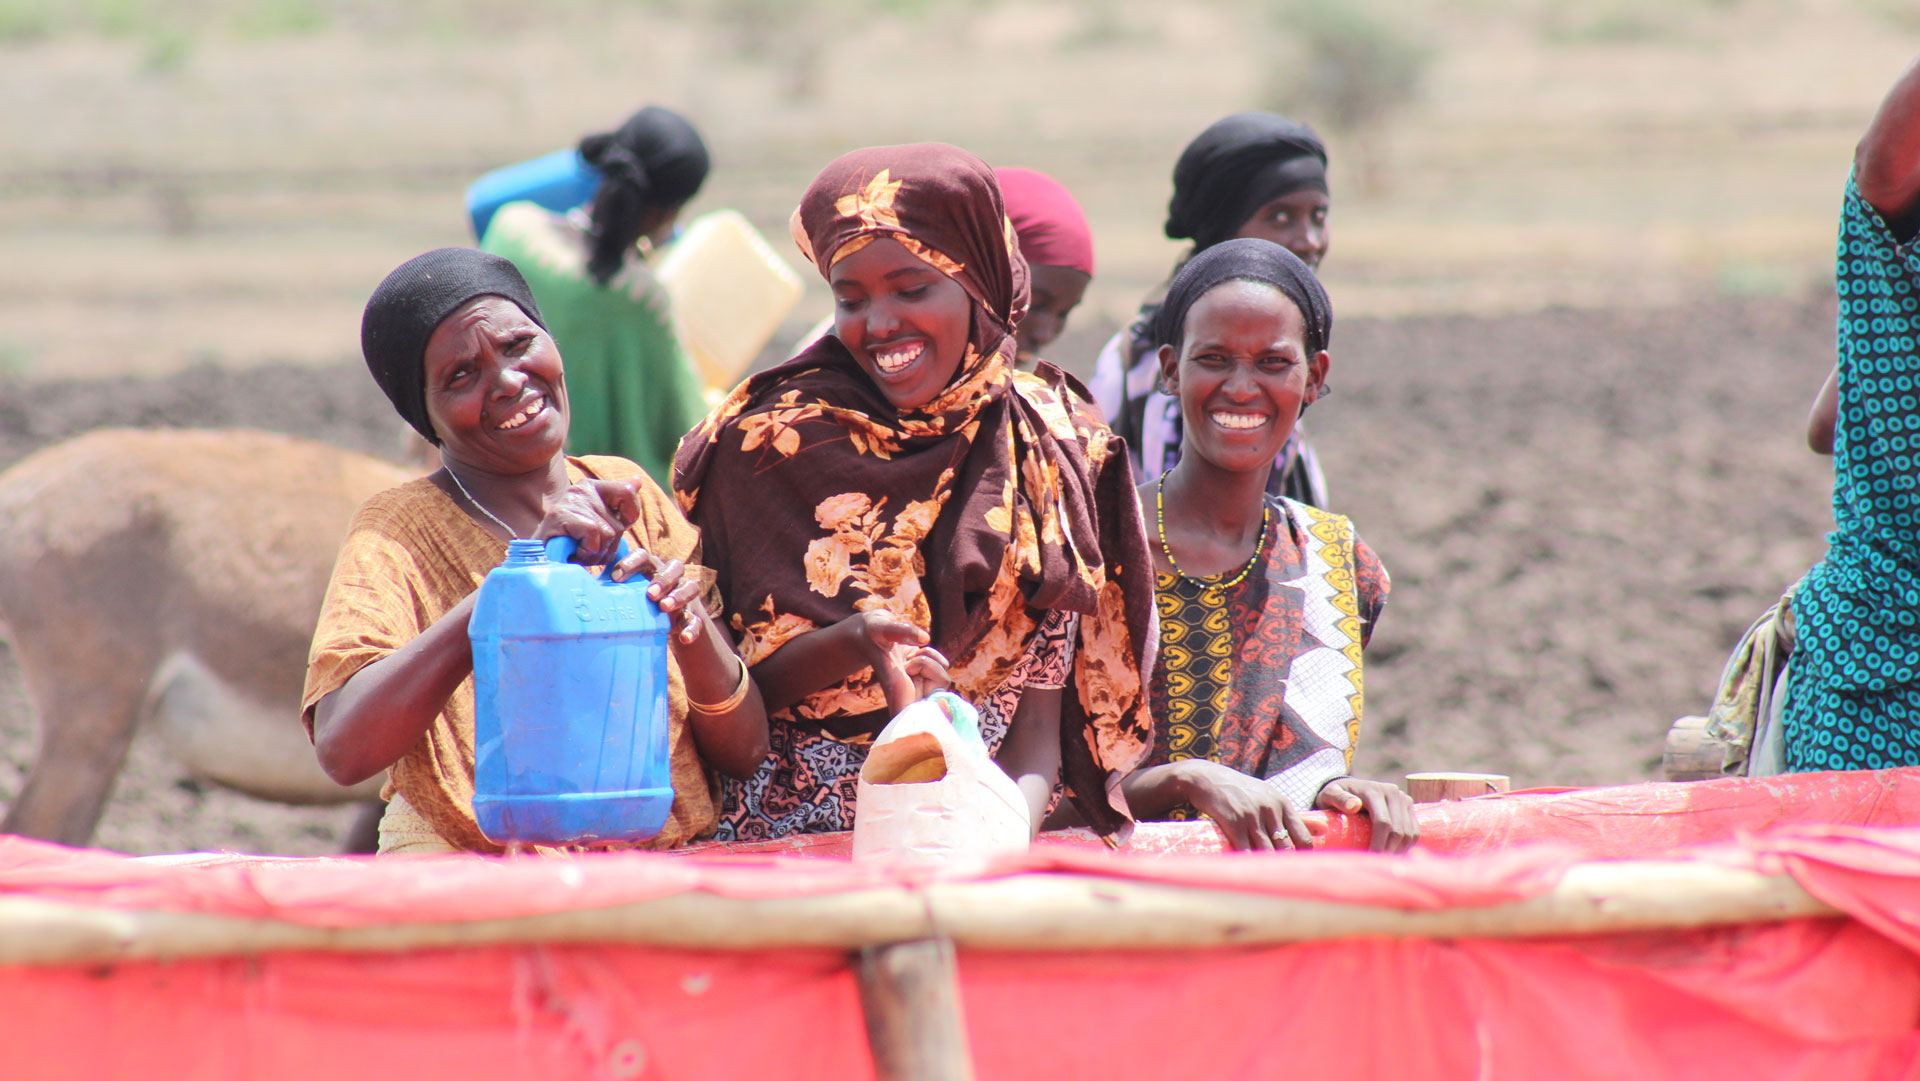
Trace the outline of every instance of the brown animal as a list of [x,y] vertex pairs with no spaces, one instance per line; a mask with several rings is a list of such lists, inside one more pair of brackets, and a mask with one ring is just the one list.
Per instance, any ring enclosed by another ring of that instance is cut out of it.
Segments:
[[297,710],[311,637],[328,578],[352,512],[368,496],[410,478],[399,466],[315,442],[251,431],[100,431],[42,450],[0,474],[0,610],[40,720],[40,751],[0,830],[75,845],[91,838],[137,726],[151,722],[172,754],[194,773],[251,795],[293,803],[337,803],[377,796],[379,777],[354,788],[340,788],[321,773]]

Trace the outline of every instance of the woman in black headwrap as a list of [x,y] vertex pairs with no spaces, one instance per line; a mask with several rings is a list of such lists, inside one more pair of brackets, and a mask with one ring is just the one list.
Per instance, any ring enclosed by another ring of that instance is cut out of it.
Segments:
[[668,823],[648,847],[669,847],[714,831],[717,799],[707,768],[748,776],[767,750],[766,718],[756,685],[713,617],[721,614],[710,571],[700,567],[701,535],[634,463],[613,457],[567,457],[570,382],[541,311],[512,263],[471,249],[445,248],[422,254],[393,271],[376,289],[363,316],[362,345],[369,369],[403,418],[441,451],[439,470],[373,497],[356,512],[331,579],[313,642],[303,701],[304,717],[324,771],[344,785],[387,771],[388,808],[380,829],[381,852],[500,851],[480,830],[472,807],[476,747],[468,626],[478,585],[501,559],[509,539],[568,535],[578,540],[581,563],[607,563],[624,534],[635,552],[614,569],[616,579],[646,573],[652,595],[674,620],[669,661],[669,743],[674,799]]
[[1160,648],[1148,686],[1156,741],[1145,766],[1122,782],[1129,804],[1140,818],[1208,816],[1238,849],[1310,845],[1299,810],[1317,808],[1371,816],[1374,849],[1402,850],[1418,836],[1409,799],[1395,786],[1347,777],[1362,716],[1362,652],[1386,600],[1390,582],[1380,563],[1343,516],[1269,493],[1268,480],[1302,410],[1324,392],[1332,319],[1326,294],[1304,262],[1271,241],[1243,238],[1224,241],[1195,255],[1177,275],[1147,329],[1162,382],[1185,420],[1186,447],[1178,462],[1138,489],[1152,531]]
[[669,483],[672,457],[680,437],[707,412],[701,382],[673,328],[670,297],[646,265],[646,253],[669,238],[682,208],[699,190],[709,170],[709,154],[698,133],[683,117],[663,108],[648,105],[615,131],[587,136],[578,147],[583,159],[601,173],[601,183],[587,208],[559,215],[530,202],[509,203],[494,214],[480,243],[483,250],[509,258],[527,279],[557,342],[566,354],[575,409],[569,449],[576,454],[612,454],[639,462],[660,485]]
[[[1166,236],[1194,242],[1184,261],[1234,237],[1265,239],[1286,248],[1310,268],[1317,267],[1328,247],[1327,150],[1309,127],[1271,112],[1242,112],[1215,122],[1185,148],[1175,167]],[[1102,350],[1089,386],[1115,432],[1127,440],[1137,473],[1154,476],[1180,458],[1183,428],[1177,404],[1157,387],[1159,367],[1146,327],[1157,305],[1151,298],[1142,307],[1138,321],[1116,334]],[[1325,488],[1318,462],[1298,427],[1281,453],[1270,481],[1271,491],[1316,506],[1325,505]]]

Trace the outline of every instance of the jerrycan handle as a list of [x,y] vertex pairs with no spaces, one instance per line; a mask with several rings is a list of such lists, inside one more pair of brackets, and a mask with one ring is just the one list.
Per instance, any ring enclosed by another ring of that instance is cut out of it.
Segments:
[[[545,543],[545,552],[549,562],[558,563],[568,563],[578,549],[578,542],[572,537],[562,534],[548,539]],[[613,581],[611,574],[615,564],[629,555],[631,549],[624,534],[620,540],[613,560],[604,567],[600,575],[600,580],[608,584],[626,584]]]

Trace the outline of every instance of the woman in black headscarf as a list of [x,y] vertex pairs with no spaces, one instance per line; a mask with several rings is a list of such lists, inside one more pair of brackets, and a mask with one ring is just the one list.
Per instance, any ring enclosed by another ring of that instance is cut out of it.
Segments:
[[[1309,268],[1317,267],[1328,247],[1327,150],[1309,127],[1271,112],[1242,112],[1215,122],[1185,148],[1175,167],[1166,236],[1194,242],[1182,263],[1222,242],[1237,237],[1266,239],[1288,250]],[[1177,403],[1157,386],[1159,366],[1146,328],[1158,304],[1150,298],[1141,308],[1139,320],[1111,338],[1100,354],[1090,388],[1115,432],[1126,439],[1139,475],[1157,475],[1180,457],[1183,429]],[[1304,433],[1296,427],[1273,470],[1270,490],[1313,506],[1325,505],[1324,479]]]
[[673,328],[670,297],[646,265],[647,253],[670,237],[681,210],[700,188],[709,170],[709,154],[697,131],[681,115],[648,105],[615,131],[587,136],[578,146],[581,156],[603,179],[588,207],[559,215],[530,202],[509,203],[494,215],[481,242],[482,249],[513,261],[526,279],[566,357],[575,410],[569,448],[575,454],[614,454],[640,463],[660,485],[669,483],[672,457],[680,437],[707,412],[701,382]]
[[668,667],[668,741],[675,798],[666,828],[646,846],[663,849],[711,833],[718,819],[709,768],[749,776],[767,750],[766,721],[758,690],[719,624],[720,600],[701,561],[701,537],[668,495],[628,460],[567,456],[571,374],[544,325],[544,315],[511,262],[468,248],[443,248],[420,255],[393,271],[374,292],[363,314],[362,347],[370,371],[403,419],[440,450],[440,469],[370,498],[354,516],[333,573],[314,635],[302,708],[322,769],[343,785],[386,772],[389,804],[380,829],[382,852],[501,851],[480,829],[473,808],[476,748],[469,624],[478,587],[513,539],[567,535],[579,542],[578,562],[608,563],[623,536],[634,551],[613,569],[618,580],[642,573],[653,581],[649,593],[674,620]]
[[1305,263],[1266,239],[1237,238],[1206,248],[1177,274],[1147,330],[1162,383],[1185,419],[1186,449],[1176,464],[1138,488],[1143,507],[1150,507],[1160,647],[1148,685],[1156,740],[1146,765],[1122,782],[1129,805],[1141,818],[1207,816],[1236,848],[1266,849],[1310,844],[1299,811],[1314,808],[1370,815],[1375,849],[1403,849],[1418,835],[1410,801],[1397,787],[1347,777],[1362,717],[1362,651],[1388,597],[1386,571],[1345,517],[1267,492],[1276,459],[1305,406],[1324,393],[1332,319],[1327,296]]

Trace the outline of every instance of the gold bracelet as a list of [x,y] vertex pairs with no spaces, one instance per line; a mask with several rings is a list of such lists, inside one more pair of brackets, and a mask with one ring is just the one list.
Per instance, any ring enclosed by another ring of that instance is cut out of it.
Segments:
[[688,695],[688,708],[692,712],[710,716],[729,713],[738,707],[745,699],[751,686],[749,670],[745,660],[735,655],[740,668],[739,683],[726,700],[718,703],[701,703],[694,700]]

